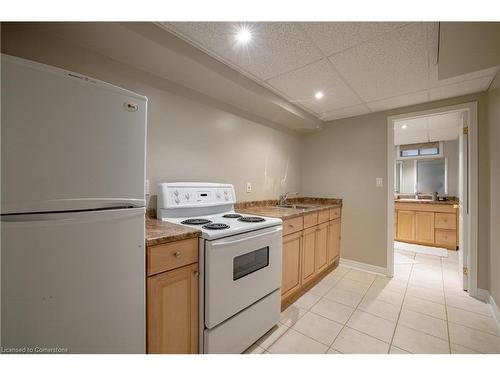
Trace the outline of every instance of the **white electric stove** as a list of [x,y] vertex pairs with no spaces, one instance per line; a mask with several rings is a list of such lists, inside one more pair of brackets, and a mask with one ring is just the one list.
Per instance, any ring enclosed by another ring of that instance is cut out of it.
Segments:
[[282,265],[282,219],[234,213],[235,196],[234,187],[228,184],[202,183],[163,183],[159,185],[158,202],[158,215],[161,220],[188,226],[202,230],[199,246],[200,290],[200,353],[241,353],[276,324],[279,320],[281,305],[280,293]]

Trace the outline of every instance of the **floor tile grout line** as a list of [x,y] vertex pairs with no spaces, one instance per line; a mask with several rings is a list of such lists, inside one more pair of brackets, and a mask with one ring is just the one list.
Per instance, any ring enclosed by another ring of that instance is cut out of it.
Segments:
[[370,285],[363,295],[363,296],[356,306],[357,307],[354,307],[352,312],[346,320],[342,328],[336,336],[332,343],[328,349],[327,352],[332,349],[335,350],[337,349],[332,348],[333,345],[340,334],[347,326],[347,324],[351,318],[355,311],[357,311],[358,307],[361,303],[366,294],[376,280],[376,277],[375,277],[370,284]]
[[[408,282],[407,282],[405,290],[403,299],[398,315],[394,329],[390,342],[388,354],[389,354],[391,347],[392,347],[396,331],[397,331],[398,326],[401,313],[406,298],[406,294],[408,289],[409,283],[410,278],[413,271],[413,263],[411,266],[410,274],[408,278]],[[409,351],[405,349],[402,350],[405,350],[409,352]]]

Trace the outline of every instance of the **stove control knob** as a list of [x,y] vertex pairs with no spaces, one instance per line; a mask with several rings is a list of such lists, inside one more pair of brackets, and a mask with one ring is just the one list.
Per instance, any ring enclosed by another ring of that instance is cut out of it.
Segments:
[[226,195],[225,198],[226,202],[227,201],[229,200],[229,196]]
[[179,198],[177,196],[174,200],[176,204],[179,204],[180,202]]
[[174,194],[176,197],[179,195],[179,191],[177,190],[176,191],[175,189]]
[[228,195],[228,191],[226,189],[224,192],[224,195],[228,196],[226,195]]
[[186,200],[189,200],[190,199],[190,195],[191,194],[187,193],[185,195]]
[[221,199],[221,194],[219,193],[217,193],[216,196],[217,199]]

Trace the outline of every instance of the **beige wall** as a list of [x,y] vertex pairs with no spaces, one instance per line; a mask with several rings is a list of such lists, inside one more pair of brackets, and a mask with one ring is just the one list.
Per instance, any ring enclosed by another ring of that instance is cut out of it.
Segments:
[[[148,97],[147,176],[150,180],[152,195],[156,194],[156,183],[164,181],[202,181],[231,183],[235,185],[238,200],[250,200],[275,198],[282,190],[295,191],[300,190],[300,138],[297,134],[272,128],[229,113],[213,105],[203,97],[163,79],[141,71],[65,41],[52,34],[31,34],[11,33],[2,31],[2,52],[71,70],[97,78],[142,94]],[[246,182],[252,182],[252,193],[246,193]],[[151,205],[155,206],[155,199],[151,199]]]
[[500,306],[500,232],[499,234],[500,225],[500,151],[499,147],[500,143],[500,73],[497,73],[496,78],[488,93],[488,115],[490,136],[489,139],[490,145],[489,149],[490,153],[490,190],[491,194],[490,215],[490,237],[489,260],[489,290],[496,302],[497,306]]
[[[478,269],[479,275],[478,286],[485,289],[488,283],[489,205],[488,129],[486,121],[486,94],[482,93],[434,102],[356,117],[332,121],[327,124],[323,131],[306,136],[303,143],[302,182],[302,194],[307,195],[319,195],[343,198],[342,257],[386,268],[387,198],[386,190],[387,172],[387,116],[425,110],[474,101],[478,101],[479,175],[479,260]],[[384,188],[376,188],[375,177],[384,177]]]

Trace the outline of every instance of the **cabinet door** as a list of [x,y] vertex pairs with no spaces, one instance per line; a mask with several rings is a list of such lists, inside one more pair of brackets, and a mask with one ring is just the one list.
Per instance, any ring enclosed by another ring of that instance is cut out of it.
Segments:
[[147,311],[148,353],[166,353],[173,354],[198,353],[198,264],[193,264],[178,269],[158,274],[147,279]]
[[312,227],[303,231],[303,245],[302,278],[302,283],[306,282],[314,276],[315,268],[315,252],[316,232],[316,228]]
[[283,254],[282,273],[282,282],[281,293],[284,298],[296,291],[301,285],[301,267],[302,245],[302,233],[300,232],[289,235],[283,237],[283,246],[282,250]]
[[340,242],[341,226],[341,222],[340,218],[338,218],[329,222],[328,229],[328,241],[327,245],[328,251],[328,264],[332,264],[335,260],[340,254]]
[[398,239],[402,240],[406,240],[415,241],[415,211],[410,211],[398,210]]
[[416,236],[415,240],[422,242],[430,243],[434,243],[434,228],[435,230],[434,221],[434,212],[419,212],[419,211],[415,213],[416,230],[415,228]]
[[324,223],[317,227],[315,242],[315,272],[318,273],[325,269],[328,264],[327,261],[328,260],[327,253],[328,229],[328,224]]

